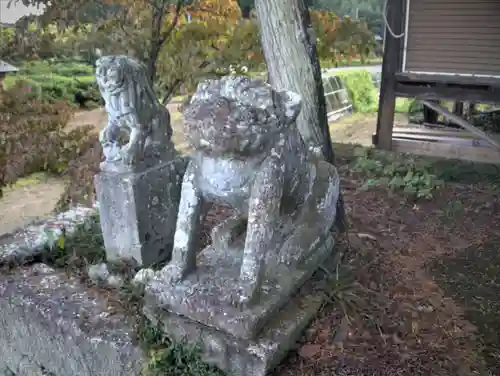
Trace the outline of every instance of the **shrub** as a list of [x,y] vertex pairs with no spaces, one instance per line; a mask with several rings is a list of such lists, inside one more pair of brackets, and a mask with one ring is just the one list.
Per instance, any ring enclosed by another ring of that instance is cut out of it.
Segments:
[[69,182],[57,205],[59,211],[65,210],[73,204],[82,204],[86,206],[91,206],[95,201],[95,197],[94,176],[100,171],[99,166],[103,156],[101,146],[96,135],[92,135],[87,148],[80,158],[71,161],[63,174],[69,178]]
[[89,77],[93,77],[94,73],[94,69],[92,65],[76,62],[68,62],[64,63],[60,63],[54,64],[52,71],[56,74],[61,76],[70,77],[80,76]]
[[69,77],[71,78],[75,76],[91,76],[94,74],[94,70],[93,66],[82,62],[47,60],[40,60],[23,63],[22,70],[23,74],[28,75],[49,75],[51,74],[61,76]]
[[20,76],[16,79],[11,79],[6,83],[6,87],[10,87],[20,81],[28,82],[37,93],[42,97],[46,97],[50,99],[64,101],[74,106],[81,108],[95,107],[102,105],[102,101],[99,90],[95,82],[93,77],[84,76],[71,78],[63,76],[53,75],[52,74],[44,75],[37,74],[29,76]]
[[15,75],[9,76],[5,83],[5,87],[12,87],[19,80],[29,82],[33,89],[37,91],[41,96],[63,101],[80,108],[93,108],[103,105],[97,84],[93,75],[93,67],[84,63],[76,62],[35,61],[26,63],[21,67],[19,75]]
[[401,190],[417,198],[424,198],[429,199],[433,197],[433,192],[444,185],[444,180],[439,177],[435,172],[432,163],[426,159],[409,155],[404,157],[400,154],[381,151],[369,148],[359,147],[354,150],[356,159],[353,168],[354,171],[362,173],[368,179],[362,188],[367,189],[373,187],[384,187],[393,190]]
[[12,184],[19,178],[32,173],[43,171],[60,175],[66,173],[73,162],[86,153],[93,143],[95,138],[90,132],[90,127],[82,127],[72,130],[67,130],[66,126],[73,115],[74,108],[66,103],[45,97],[42,99],[33,91],[31,86],[21,81],[11,88],[0,92],[0,190],[6,186]]
[[373,82],[371,74],[365,70],[361,69],[359,70],[345,71],[340,73],[340,77],[343,79],[349,94],[354,111],[364,113],[377,111],[378,99],[378,94]]

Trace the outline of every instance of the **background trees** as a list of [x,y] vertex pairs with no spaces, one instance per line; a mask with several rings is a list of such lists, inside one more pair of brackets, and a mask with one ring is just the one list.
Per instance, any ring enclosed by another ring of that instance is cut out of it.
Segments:
[[[97,49],[107,53],[127,53],[147,62],[152,80],[156,81],[175,69],[175,83],[179,80],[179,66],[192,69],[182,76],[193,76],[193,68],[203,67],[201,74],[214,73],[213,66],[217,65],[219,70],[230,65],[244,65],[256,69],[262,62],[262,54],[256,25],[242,20],[249,19],[255,0],[48,0],[9,0],[26,4],[45,6],[46,12],[35,20],[27,18],[18,22],[14,38],[9,41],[9,48],[1,48],[2,59],[21,57],[38,58],[59,57],[63,55],[81,55],[91,63],[96,59],[95,53]],[[350,58],[364,58],[372,52],[375,41],[369,25],[364,22],[364,17],[360,20],[345,16],[350,10],[347,1],[307,0],[305,4],[310,6],[313,25],[318,39],[318,53],[321,60],[333,65]],[[177,64],[184,59],[189,62],[193,59],[202,60],[199,65]],[[177,54],[173,67],[161,67],[163,59],[167,65],[174,62],[171,58]],[[166,91],[171,88],[170,82],[158,84]],[[0,34],[0,45],[7,37]],[[366,3],[362,9],[370,9]]]
[[[102,50],[106,53],[124,53],[138,58],[147,64],[150,78],[166,103],[182,85],[198,80],[200,76],[219,73],[228,69],[230,64],[245,64],[259,59],[258,37],[255,33],[256,27],[246,23],[238,24],[241,14],[236,0],[105,0],[76,1],[68,0],[22,0],[26,4],[45,6],[46,10],[39,20],[41,33],[56,28],[58,36],[52,35],[61,45],[73,50],[73,54],[86,56],[91,64],[97,57],[96,51]],[[78,38],[78,33],[84,33],[83,38]],[[39,47],[32,42],[31,46],[35,49]]]
[[[383,22],[382,13],[384,4],[384,0],[305,0],[305,4],[312,10],[332,12],[340,17],[348,16],[355,19],[358,19],[366,23],[370,32],[379,35],[383,35]],[[248,18],[251,10],[255,5],[255,0],[237,0],[242,10],[244,17]]]

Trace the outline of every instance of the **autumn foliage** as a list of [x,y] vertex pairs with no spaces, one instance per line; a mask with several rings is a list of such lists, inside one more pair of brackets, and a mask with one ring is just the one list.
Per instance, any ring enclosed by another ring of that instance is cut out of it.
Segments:
[[[198,81],[204,77],[229,73],[229,66],[245,66],[252,71],[265,71],[264,61],[257,22],[254,18],[243,20],[237,0],[36,0],[22,0],[33,5],[41,4],[48,7],[42,21],[46,23],[45,30],[23,34],[24,51],[29,49],[30,44],[35,44],[30,56],[47,56],[47,49],[53,49],[55,55],[62,53],[94,56],[97,48],[106,54],[128,54],[146,62],[155,88],[165,102],[180,91],[189,92]],[[330,12],[311,10],[311,18],[317,41],[317,49],[320,60],[330,65],[359,58],[363,61],[371,52],[375,44],[374,37],[363,22],[346,17],[340,18]],[[53,37],[49,43],[41,35]]]
[[68,173],[69,167],[89,150],[94,143],[95,137],[90,131],[90,127],[81,127],[71,130],[67,130],[66,126],[73,114],[75,108],[64,102],[37,98],[24,83],[19,83],[17,86],[5,91],[0,91],[0,193],[2,188],[14,183],[20,178],[35,172],[43,171],[54,174],[61,175]]
[[363,22],[347,17],[341,18],[331,12],[315,11],[310,11],[313,27],[317,37],[317,48],[319,59],[336,62],[347,60],[350,61],[359,57],[362,61],[366,59],[373,50],[375,46],[375,40],[374,36]]

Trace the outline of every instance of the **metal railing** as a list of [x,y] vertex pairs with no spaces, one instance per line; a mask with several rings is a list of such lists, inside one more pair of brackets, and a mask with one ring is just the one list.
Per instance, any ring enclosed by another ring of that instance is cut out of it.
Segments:
[[323,82],[327,111],[328,120],[333,121],[348,113],[352,113],[352,106],[345,84],[339,76],[331,75],[323,75]]
[[374,72],[371,73],[373,84],[375,87],[375,88],[379,90],[381,85],[381,72],[372,73]]

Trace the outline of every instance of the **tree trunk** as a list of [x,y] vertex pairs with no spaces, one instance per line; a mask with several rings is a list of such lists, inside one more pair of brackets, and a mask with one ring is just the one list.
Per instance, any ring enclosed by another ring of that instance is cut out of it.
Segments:
[[[267,65],[269,82],[276,90],[288,90],[301,94],[303,101],[302,110],[297,120],[297,126],[305,142],[316,154],[321,155],[329,162],[335,164],[335,159],[329,131],[324,92],[321,71],[316,49],[316,38],[313,33],[308,9],[304,0],[255,0],[255,8],[260,27],[261,41]],[[342,233],[346,229],[344,208],[342,196],[340,196],[337,211],[337,227]]]
[[270,83],[274,87],[279,90],[291,90],[303,96],[303,105],[302,110],[297,120],[298,127],[307,145],[311,148],[322,151],[324,156],[329,162],[333,162],[333,152],[329,135],[325,101],[320,68],[316,53],[315,38],[309,35],[310,24],[308,10],[303,0],[256,0],[255,7],[261,30],[261,40],[266,60]]

